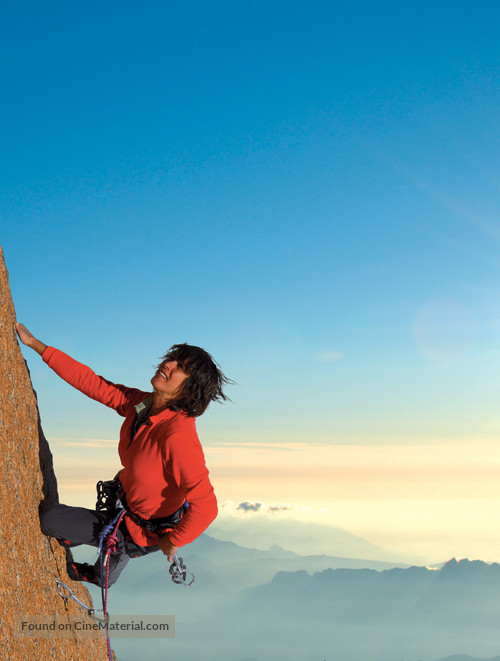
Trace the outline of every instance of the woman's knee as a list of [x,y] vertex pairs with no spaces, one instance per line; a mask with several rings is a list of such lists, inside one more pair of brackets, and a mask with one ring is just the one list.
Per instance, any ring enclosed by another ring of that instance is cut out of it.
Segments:
[[56,504],[46,510],[40,517],[41,530],[43,534],[56,537],[58,536],[58,530],[61,518],[61,513],[65,506],[60,504]]

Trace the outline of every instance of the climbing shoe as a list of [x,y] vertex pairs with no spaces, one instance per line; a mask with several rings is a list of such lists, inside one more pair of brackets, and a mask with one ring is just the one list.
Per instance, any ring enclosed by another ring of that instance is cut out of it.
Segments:
[[94,566],[87,563],[69,562],[67,564],[67,571],[68,575],[72,580],[77,581],[81,581],[99,585],[95,573]]

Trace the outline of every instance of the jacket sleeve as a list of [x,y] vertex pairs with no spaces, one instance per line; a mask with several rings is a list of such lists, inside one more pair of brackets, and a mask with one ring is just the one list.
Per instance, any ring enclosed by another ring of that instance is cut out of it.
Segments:
[[217,501],[205,462],[203,450],[195,432],[188,435],[177,432],[168,439],[167,469],[176,483],[185,493],[185,497],[189,506],[182,520],[169,535],[171,543],[180,547],[191,542],[204,532],[216,517],[218,512]]
[[148,394],[139,390],[112,383],[97,375],[88,367],[82,364],[60,351],[52,347],[47,347],[42,354],[42,358],[52,370],[68,383],[89,397],[117,411],[120,415],[125,416],[127,409],[143,400]]

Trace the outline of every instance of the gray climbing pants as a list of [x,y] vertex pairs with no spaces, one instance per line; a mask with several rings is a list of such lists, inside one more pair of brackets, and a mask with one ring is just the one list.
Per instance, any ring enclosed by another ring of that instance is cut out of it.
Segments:
[[[98,547],[100,536],[104,527],[112,522],[114,515],[104,511],[91,510],[86,508],[69,506],[62,504],[56,504],[47,510],[41,517],[41,527],[44,534],[54,537],[65,547],[70,549],[83,544]],[[138,557],[160,550],[158,545],[144,547],[140,546],[131,540],[123,521],[117,531],[118,541],[115,552],[110,555],[109,562],[109,585],[114,584],[131,558]],[[101,577],[101,564],[99,558],[94,565],[95,574],[98,582],[101,584],[106,580]]]

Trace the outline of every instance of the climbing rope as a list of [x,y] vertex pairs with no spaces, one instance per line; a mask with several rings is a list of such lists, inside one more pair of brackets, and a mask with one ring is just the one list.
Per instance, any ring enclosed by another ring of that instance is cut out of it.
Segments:
[[[126,509],[122,509],[109,524],[104,527],[99,538],[99,545],[98,550],[101,566],[101,589],[103,608],[103,618],[96,617],[94,609],[87,606],[77,598],[69,587],[57,578],[58,591],[63,600],[73,599],[93,620],[105,624],[108,661],[113,661],[108,625],[109,619],[109,614],[107,610],[107,599],[109,587],[109,578],[110,568],[109,563],[110,555],[116,551],[118,540],[118,529],[126,513]],[[195,582],[195,576],[188,571],[182,557],[178,557],[177,552],[169,570],[173,582],[189,587]]]
[[[101,589],[103,608],[103,612],[106,623],[106,638],[108,657],[108,661],[113,661],[108,625],[109,615],[107,611],[107,600],[109,585],[109,560],[110,556],[116,549],[118,541],[118,529],[121,522],[126,513],[126,509],[122,509],[116,516],[111,523],[104,527],[99,539],[99,553],[101,564]],[[103,583],[103,574],[105,571],[105,580]]]

